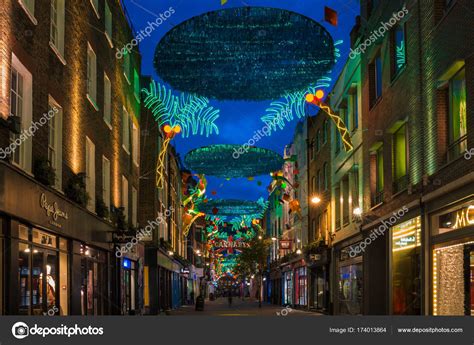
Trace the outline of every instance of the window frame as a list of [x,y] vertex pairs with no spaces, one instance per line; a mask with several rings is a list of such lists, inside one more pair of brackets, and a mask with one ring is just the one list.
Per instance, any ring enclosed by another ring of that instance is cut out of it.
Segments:
[[97,57],[94,50],[89,42],[87,42],[87,83],[86,96],[89,101],[96,111],[99,109],[96,102],[97,98]]
[[114,47],[113,40],[113,15],[107,0],[105,0],[104,11],[104,17],[105,29],[104,33],[111,49]]
[[[406,23],[398,23],[390,32],[390,58],[391,80],[393,81],[400,75],[401,75],[406,68],[407,64],[407,58],[406,27]],[[404,50],[404,64],[399,68],[397,62],[396,40],[397,30],[400,28],[403,34]]]
[[63,128],[62,123],[63,113],[63,109],[55,99],[49,94],[48,101],[50,111],[55,106],[58,110],[53,117],[49,119],[48,124],[48,160],[50,160],[49,151],[51,148],[50,137],[51,125],[53,125],[55,132],[54,141],[55,158],[55,162],[50,162],[52,168],[55,169],[55,179],[53,187],[58,190],[62,190],[62,144]]
[[122,136],[122,147],[129,156],[130,154],[130,116],[128,112],[125,107],[126,106],[122,106]]
[[90,138],[86,135],[86,144],[85,153],[86,155],[85,160],[86,170],[85,168],[86,178],[86,191],[89,195],[89,199],[87,203],[87,209],[95,214],[96,198],[96,175],[95,158],[96,154],[95,149],[95,145]]
[[[50,7],[50,35],[49,44],[51,48],[63,65],[66,65],[66,61],[64,57],[65,39],[65,0],[51,0]],[[53,34],[53,29],[55,26],[57,33],[56,39],[54,39]],[[53,19],[53,11],[55,11],[57,20],[56,23]],[[56,7],[52,6],[55,2]]]
[[110,129],[112,129],[111,121],[112,119],[112,85],[110,79],[106,73],[104,71],[104,94],[103,117],[104,121],[109,128]]

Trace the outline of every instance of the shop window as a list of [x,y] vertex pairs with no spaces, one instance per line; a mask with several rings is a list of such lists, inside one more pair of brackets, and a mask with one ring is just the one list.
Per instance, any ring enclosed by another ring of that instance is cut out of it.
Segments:
[[404,68],[406,64],[406,37],[405,24],[398,24],[391,32],[390,40],[391,58],[391,75],[393,79],[399,75],[399,74]]
[[[32,118],[32,75],[13,53],[12,56],[12,61],[10,85],[10,112],[9,116],[15,116],[20,120],[22,132],[26,130],[31,126]],[[18,134],[11,132],[10,135],[10,141],[15,148],[11,156],[12,163],[18,166],[22,169],[28,172],[31,172],[32,153],[32,139],[28,138],[23,142]],[[21,145],[14,144],[12,143],[20,141]]]
[[421,225],[420,216],[392,227],[392,267],[391,271],[392,277],[392,302],[393,314],[398,315],[421,315],[421,309]]
[[346,315],[361,315],[362,299],[362,285],[363,279],[362,272],[362,263],[340,267],[338,272],[339,278],[338,286],[339,294],[339,299],[338,303],[339,307],[339,314]]
[[305,306],[307,303],[307,284],[306,267],[301,267],[296,269],[296,278],[295,276],[296,284],[296,288],[295,295],[297,299],[296,304],[300,305],[301,306]]
[[407,168],[408,158],[407,133],[407,127],[405,123],[393,134],[392,141],[393,171],[393,187],[394,193],[399,192],[407,188],[408,182]]
[[454,160],[464,154],[467,148],[467,120],[466,97],[466,89],[465,68],[463,68],[453,76],[449,81],[449,92],[448,90],[449,98],[449,107],[448,120],[449,134],[448,161]]

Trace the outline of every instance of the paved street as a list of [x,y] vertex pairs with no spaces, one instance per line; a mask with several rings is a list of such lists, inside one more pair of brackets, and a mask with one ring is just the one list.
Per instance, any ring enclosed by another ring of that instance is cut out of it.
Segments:
[[213,301],[206,300],[205,304],[204,311],[195,311],[195,305],[186,305],[176,310],[171,311],[169,315],[192,316],[271,316],[286,315],[286,317],[301,316],[307,316],[311,317],[316,316],[320,316],[322,314],[295,309],[285,309],[284,307],[263,303],[261,308],[258,307],[258,301],[246,299],[245,302],[235,297],[232,302],[232,306],[229,307],[227,298],[218,298],[217,300]]

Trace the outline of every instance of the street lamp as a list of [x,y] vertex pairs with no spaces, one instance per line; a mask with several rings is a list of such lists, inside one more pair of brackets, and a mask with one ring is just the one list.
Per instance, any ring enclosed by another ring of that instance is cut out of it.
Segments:
[[355,207],[357,208],[354,208],[353,212],[354,216],[361,216],[362,214],[362,209],[359,207]]
[[271,239],[272,241],[276,241],[278,239],[276,237],[272,237]]
[[296,254],[300,255],[301,254],[301,250],[299,249],[297,249]]
[[258,239],[261,240],[262,238],[261,234],[260,236],[259,234]]
[[321,199],[317,196],[313,196],[311,199],[311,203],[315,204],[319,204],[321,201]]

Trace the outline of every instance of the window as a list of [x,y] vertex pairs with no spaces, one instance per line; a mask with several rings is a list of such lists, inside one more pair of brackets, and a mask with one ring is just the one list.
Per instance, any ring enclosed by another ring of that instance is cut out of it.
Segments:
[[97,78],[96,55],[88,42],[87,53],[87,97],[96,110],[98,109],[96,103]]
[[123,107],[122,112],[122,146],[129,155],[130,151],[130,120],[129,115],[125,107]]
[[135,97],[138,102],[140,101],[140,80],[139,75],[136,69],[134,69],[134,93]]
[[348,129],[353,131],[358,128],[358,123],[359,119],[358,111],[359,111],[357,87],[354,87],[350,92],[348,100],[348,105],[349,119],[347,124],[348,128]]
[[467,121],[466,98],[466,89],[465,68],[463,68],[453,76],[449,81],[449,117],[448,121],[449,131],[449,139],[448,160],[452,160],[460,156],[467,148]]
[[132,188],[132,224],[135,228],[137,225],[137,214],[138,196],[137,189],[133,187]]
[[105,34],[111,48],[113,47],[112,36],[112,14],[109,6],[107,1],[105,1]]
[[87,207],[91,212],[95,212],[95,146],[91,140],[86,136],[86,191],[89,196]]
[[320,150],[321,135],[321,131],[318,129],[316,136],[316,140],[315,138],[316,144],[316,151],[319,152]]
[[[12,56],[11,72],[10,87],[10,116],[17,116],[21,123],[21,131],[27,130],[31,126],[32,118],[32,75],[18,59],[13,53]],[[21,145],[13,144],[14,150],[11,155],[11,160],[13,164],[17,165],[22,169],[28,172],[31,172],[32,151],[32,141],[31,136],[24,141],[21,140],[21,135],[10,132],[10,143],[19,142]]]
[[[65,23],[64,25],[65,17],[65,0],[51,0],[50,27],[50,44],[55,52],[60,55],[60,58],[63,58],[64,54],[64,39]],[[62,60],[63,64],[65,62]]]
[[372,206],[378,205],[383,202],[384,178],[384,172],[383,167],[384,163],[383,156],[383,145],[380,145],[372,154],[371,161],[372,167],[371,171],[373,172],[372,179]]
[[323,125],[323,131],[322,136],[323,134],[323,145],[327,143],[328,138],[329,134],[329,124],[327,120],[324,120]]
[[335,225],[336,231],[340,229],[341,225],[341,196],[339,183],[335,188],[334,193],[335,211]]
[[345,225],[349,224],[349,218],[350,220],[349,213],[350,208],[349,203],[349,176],[347,175],[343,178],[342,183],[342,203],[343,209],[342,207],[343,215],[343,225]]
[[132,126],[132,157],[133,161],[137,167],[139,164],[139,131],[137,126],[133,121]]
[[104,72],[104,120],[105,122],[109,127],[111,130],[111,84],[110,80],[106,74]]
[[127,52],[124,54],[123,71],[124,75],[128,83],[130,84],[130,54],[131,53]]
[[323,211],[321,230],[322,237],[325,241],[327,238],[327,237],[329,229],[328,217],[328,213],[327,209]]
[[406,49],[405,28],[405,24],[401,24],[397,26],[391,32],[391,71],[392,79],[396,77],[406,64]]
[[392,143],[393,165],[393,179],[394,183],[393,187],[395,193],[405,189],[407,186],[407,162],[408,158],[407,145],[407,127],[404,123],[393,135]]
[[97,17],[98,18],[100,18],[99,9],[99,0],[90,0],[90,2]]
[[370,83],[369,90],[370,94],[371,106],[375,105],[375,104],[382,95],[382,62],[380,52],[373,61],[373,62],[369,64],[369,85]]
[[367,6],[368,16],[370,16],[377,8],[379,6],[380,0],[367,0]]
[[311,182],[312,180],[311,185],[311,191],[314,195],[317,191],[316,186],[316,178],[317,177],[313,176]]
[[329,177],[328,164],[326,161],[323,166],[323,177],[324,183],[323,181],[324,187],[324,191],[327,191],[329,186]]
[[124,211],[125,219],[128,220],[128,210],[129,212],[128,203],[128,192],[129,194],[128,187],[128,180],[124,177],[126,176],[122,176],[122,199],[121,197],[122,202],[122,206],[124,209]]
[[48,129],[49,133],[48,144],[48,159],[51,166],[55,171],[55,176],[54,187],[60,190],[62,187],[61,183],[62,181],[62,108],[56,103],[52,97],[49,97],[49,114],[55,114],[48,122]]
[[110,210],[110,194],[111,190],[110,179],[110,161],[104,156],[102,156],[102,198],[108,210],[109,208]]
[[359,202],[359,172],[358,167],[359,166],[355,165],[352,168],[352,177],[352,201],[353,209],[357,207],[359,207],[359,209],[361,205]]
[[36,25],[37,23],[37,21],[34,15],[35,15],[35,0],[18,0],[18,1],[20,5],[23,9],[31,21]]

